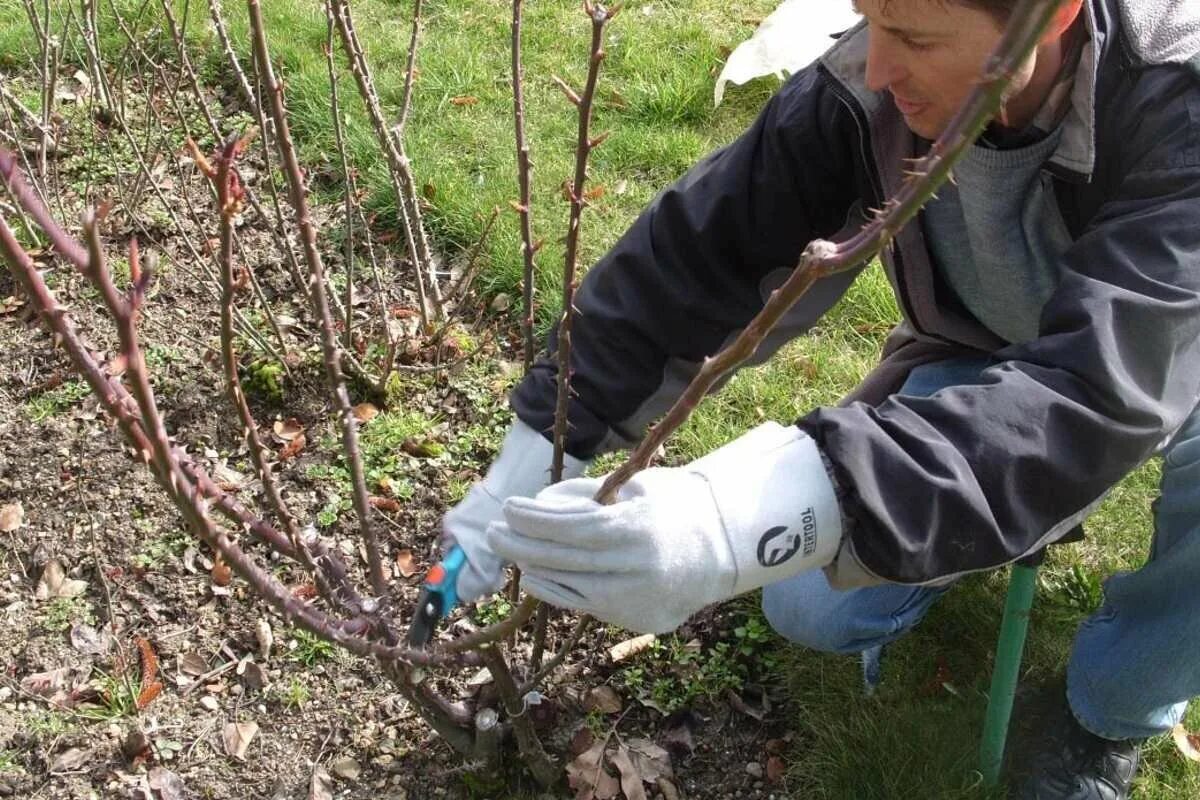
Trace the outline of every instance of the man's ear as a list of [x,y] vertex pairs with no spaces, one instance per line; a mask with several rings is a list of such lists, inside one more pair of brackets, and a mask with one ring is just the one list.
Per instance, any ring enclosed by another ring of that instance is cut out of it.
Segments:
[[1043,43],[1052,41],[1062,36],[1074,23],[1080,14],[1084,0],[1067,0],[1055,14],[1054,18],[1042,38]]

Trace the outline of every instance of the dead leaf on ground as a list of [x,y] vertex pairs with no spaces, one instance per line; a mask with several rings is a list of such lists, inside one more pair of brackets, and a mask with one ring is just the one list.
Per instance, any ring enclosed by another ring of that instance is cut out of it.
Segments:
[[190,676],[197,677],[208,672],[208,666],[206,660],[196,652],[188,652],[179,658],[179,670],[183,673]]
[[457,106],[469,106],[477,104],[479,101],[477,97],[468,95],[466,96],[457,96],[450,99],[451,104]]
[[623,703],[619,695],[611,686],[602,685],[590,689],[585,695],[582,703],[583,709],[587,712],[598,711],[605,714],[612,714],[619,713],[623,707]]
[[186,786],[179,775],[165,768],[156,766],[150,770],[148,777],[148,784],[151,789],[157,792],[160,800],[184,800],[187,794]]
[[35,589],[35,597],[39,600],[44,600],[56,598],[72,598],[80,595],[87,589],[87,582],[68,578],[61,562],[57,559],[50,559],[46,564],[41,577]]
[[380,413],[378,408],[374,404],[367,402],[353,406],[353,415],[357,422],[361,424],[368,422]]
[[1172,736],[1175,743],[1180,752],[1187,758],[1194,761],[1200,761],[1200,735],[1189,733],[1187,729],[1181,724],[1177,724],[1172,731]]
[[0,316],[6,315],[14,312],[22,308],[25,305],[23,300],[14,295],[10,295],[0,300]]
[[642,738],[631,738],[625,741],[631,759],[638,772],[646,782],[652,783],[661,778],[674,778],[670,755],[667,750],[648,739]]
[[609,757],[620,773],[620,784],[627,800],[648,800],[642,784],[643,779],[633,763],[627,748],[623,744]]
[[214,559],[213,566],[211,570],[211,577],[213,582],[216,586],[223,587],[228,586],[232,579],[232,571],[230,567],[224,560],[223,556],[218,552]]
[[306,445],[306,438],[304,434],[300,433],[289,441],[280,451],[278,456],[279,462],[284,462],[299,455],[303,450]]
[[638,654],[653,645],[657,638],[655,634],[645,634],[621,642],[609,648],[609,655],[613,664],[617,664]]
[[111,649],[113,642],[112,636],[104,629],[98,630],[84,623],[77,623],[71,626],[69,636],[72,646],[78,651],[86,655],[100,656],[105,654]]
[[29,675],[22,679],[21,686],[25,692],[48,699],[52,704],[59,705],[64,704],[72,688],[72,671],[70,667],[62,667]]
[[764,705],[760,707],[749,703],[739,694],[731,689],[726,690],[726,697],[732,708],[758,721],[762,721],[769,710],[768,701],[765,695],[763,696]]
[[657,787],[662,794],[664,800],[680,800],[680,795],[678,790],[672,782],[664,778],[659,778],[656,782]]
[[289,442],[304,433],[304,428],[298,420],[294,418],[290,418],[286,420],[276,420],[273,425],[273,431],[277,439],[282,443]]
[[575,791],[575,800],[610,800],[616,797],[621,788],[617,779],[607,771],[603,764],[605,740],[601,740],[567,764],[566,769],[569,784]]
[[12,532],[18,529],[23,523],[23,506],[19,503],[13,503],[0,506],[0,532]]
[[768,781],[772,783],[780,783],[786,773],[786,765],[782,758],[773,755],[767,759],[765,772]]
[[309,792],[307,800],[332,800],[333,796],[333,780],[328,771],[322,765],[316,765],[311,776]]
[[49,766],[50,773],[57,774],[76,771],[82,768],[87,762],[91,755],[91,751],[84,748],[71,748],[53,757]]
[[246,752],[249,745],[258,732],[259,727],[255,721],[248,721],[237,723],[226,723],[222,735],[225,752],[233,758],[244,761]]
[[368,501],[371,506],[379,510],[397,513],[401,511],[401,504],[395,498],[372,495],[368,497]]
[[399,551],[396,556],[396,562],[397,568],[402,577],[407,578],[417,573],[419,570],[415,557],[410,549],[405,548]]

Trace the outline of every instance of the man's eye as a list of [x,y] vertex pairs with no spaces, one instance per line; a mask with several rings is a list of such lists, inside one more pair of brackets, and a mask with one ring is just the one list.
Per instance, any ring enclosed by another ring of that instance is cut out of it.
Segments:
[[918,52],[922,52],[930,50],[933,48],[933,44],[926,42],[920,42],[905,38],[901,38],[901,43],[911,50]]

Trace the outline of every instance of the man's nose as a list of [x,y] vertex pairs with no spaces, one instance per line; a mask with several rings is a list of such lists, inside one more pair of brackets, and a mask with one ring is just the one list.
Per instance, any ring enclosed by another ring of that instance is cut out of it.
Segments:
[[907,76],[908,72],[898,55],[896,46],[884,35],[878,35],[873,31],[868,31],[868,49],[865,79],[867,88],[873,92],[879,92],[901,81]]

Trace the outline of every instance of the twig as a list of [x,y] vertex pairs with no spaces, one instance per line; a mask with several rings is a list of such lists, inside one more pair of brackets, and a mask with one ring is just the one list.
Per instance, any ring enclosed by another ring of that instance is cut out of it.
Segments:
[[[585,615],[578,620],[576,626],[553,657],[543,666],[538,667],[536,659],[532,660],[532,668],[535,672],[523,686],[520,691],[522,696],[538,687],[541,681],[556,670],[563,662],[568,654],[573,650],[594,620],[591,616]],[[544,604],[538,608],[545,607]]]
[[341,368],[341,359],[325,289],[324,267],[316,243],[316,236],[309,212],[303,181],[290,135],[281,87],[276,78],[271,63],[258,0],[248,0],[254,49],[260,72],[264,79],[276,134],[276,142],[282,157],[289,190],[290,201],[294,211],[310,276],[309,287],[310,299],[320,321],[321,335],[328,388],[339,416],[344,452],[351,471],[354,504],[359,520],[361,533],[367,553],[369,574],[373,591],[381,601],[385,599],[387,591],[378,542],[371,521],[372,510],[368,501],[362,460],[358,444],[357,429]]
[[348,351],[353,350],[352,324],[354,257],[353,231],[354,225],[352,186],[349,162],[346,145],[343,136],[343,128],[338,93],[338,82],[333,59],[333,35],[334,25],[332,16],[327,14],[327,32],[324,50],[330,89],[330,105],[335,137],[335,142],[341,161],[344,186],[344,235],[345,287],[344,348]]
[[535,269],[534,256],[538,248],[533,241],[532,226],[531,171],[530,150],[526,140],[523,80],[524,76],[521,49],[522,0],[513,0],[513,15],[511,29],[511,61],[514,113],[514,121],[519,189],[519,199],[516,207],[520,218],[520,229],[524,262],[523,287],[523,311],[522,326],[524,346],[524,372],[528,374],[532,370],[536,348],[533,335]]
[[[401,226],[405,237],[414,271],[423,324],[426,330],[430,323],[430,310],[435,320],[441,320],[443,313],[440,292],[434,271],[408,158],[405,154],[403,142],[385,123],[380,103],[363,50],[354,27],[348,3],[343,0],[327,0],[326,9],[336,23],[346,57],[389,167],[389,174],[396,197]],[[426,280],[428,284],[429,296],[426,291]]]
[[[620,6],[609,9],[588,0],[584,0],[584,9],[593,25],[588,71],[583,95],[577,98],[578,120],[575,173],[570,189],[570,210],[563,273],[563,309],[557,335],[557,382],[556,405],[553,432],[553,456],[551,468],[551,484],[562,480],[568,424],[568,408],[572,391],[570,361],[572,342],[571,337],[575,314],[574,297],[577,286],[576,276],[579,238],[582,212],[585,205],[584,186],[590,153],[603,142],[607,134],[592,139],[589,132],[593,102],[600,66],[604,58],[603,35],[605,25],[619,13]],[[534,651],[540,653],[544,646],[549,614],[548,610],[539,612],[534,634]]]
[[405,81],[402,96],[400,117],[393,130],[397,140],[402,142],[411,110],[411,104],[415,74],[415,63],[421,25],[422,0],[414,0],[412,27],[406,62]]
[[459,278],[446,293],[446,297],[453,302],[460,302],[464,299],[479,271],[475,264],[499,215],[499,207],[494,207],[478,239],[473,246],[468,256],[466,264]]
[[288,227],[276,187],[270,152],[269,126],[264,112],[233,48],[222,16],[219,0],[211,0],[208,4],[212,22],[228,64],[236,77],[245,102],[254,114],[263,137],[262,155],[264,160],[264,176],[268,194],[271,200],[274,219],[269,218],[253,194],[247,198],[274,238],[278,249],[284,253],[289,270],[295,286],[302,291],[306,284],[296,254],[287,237]]

